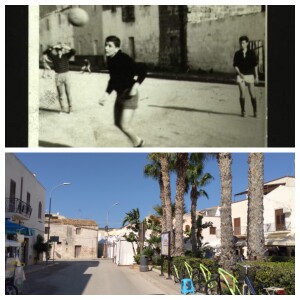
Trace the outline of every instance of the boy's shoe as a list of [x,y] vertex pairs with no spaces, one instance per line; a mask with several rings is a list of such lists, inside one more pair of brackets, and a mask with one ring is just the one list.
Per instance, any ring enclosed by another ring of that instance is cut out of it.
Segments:
[[137,146],[134,147],[143,147],[145,143],[145,142],[142,138],[140,142]]

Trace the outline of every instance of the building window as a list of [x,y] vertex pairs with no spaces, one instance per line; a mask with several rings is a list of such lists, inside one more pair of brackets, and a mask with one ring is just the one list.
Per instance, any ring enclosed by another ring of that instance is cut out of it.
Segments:
[[61,25],[62,23],[61,14],[58,14],[58,24]]
[[190,225],[185,225],[185,231],[190,231]]
[[128,5],[126,6],[122,6],[122,21],[125,22],[134,22],[135,20],[135,13],[134,8],[136,8],[132,5]]
[[94,55],[98,55],[98,40],[94,40],[93,45],[93,53]]
[[50,23],[49,19],[46,19],[46,27],[49,32],[50,30]]
[[42,204],[43,203],[39,202],[38,213],[38,218],[41,219],[42,217]]
[[82,43],[80,40],[78,43],[78,54],[81,55],[82,53]]
[[240,218],[234,218],[234,235],[241,235],[241,223]]
[[26,201],[27,205],[30,205],[30,194],[28,191],[27,194]]
[[111,5],[111,12],[114,13],[116,12],[116,6],[115,5]]
[[216,235],[216,227],[210,227],[210,235]]
[[49,226],[45,227],[45,234],[48,234],[49,232],[49,227],[47,227]]
[[16,183],[15,181],[11,179],[10,182],[10,189],[9,206],[9,212],[14,212],[15,210],[15,201],[16,187]]
[[81,228],[76,228],[76,234],[81,234]]
[[283,209],[279,209],[275,210],[275,223],[276,231],[285,230],[285,216],[283,212]]

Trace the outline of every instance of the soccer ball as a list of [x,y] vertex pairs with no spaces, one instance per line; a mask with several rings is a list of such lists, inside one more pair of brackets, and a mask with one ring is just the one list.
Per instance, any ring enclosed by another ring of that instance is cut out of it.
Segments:
[[86,11],[81,8],[71,8],[68,14],[68,19],[69,21],[73,26],[80,27],[84,26],[89,20],[89,16]]

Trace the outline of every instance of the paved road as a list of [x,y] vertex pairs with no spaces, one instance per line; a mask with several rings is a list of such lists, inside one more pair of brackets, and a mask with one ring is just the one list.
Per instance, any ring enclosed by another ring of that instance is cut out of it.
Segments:
[[141,272],[137,269],[133,269],[126,266],[118,266],[109,260],[95,260],[93,261],[76,261],[60,262],[43,269],[36,272],[27,274],[24,284],[24,289],[23,294],[28,295],[159,295],[161,294],[168,295],[180,294],[180,287],[172,282],[160,277],[157,273],[151,272]]
[[[132,125],[138,134],[146,140],[146,147],[264,147],[266,139],[266,114],[265,87],[257,87],[258,111],[258,117],[253,119],[251,103],[248,94],[246,100],[246,118],[240,118],[240,111],[238,87],[234,85],[171,80],[147,78],[140,88],[140,104]],[[39,136],[40,146],[99,147],[132,147],[127,139],[113,124],[113,107],[115,96],[114,92],[104,107],[98,105],[97,102],[105,90],[108,79],[108,74],[81,74],[77,72],[71,72],[74,112],[70,114],[58,114],[59,105],[55,97],[55,90],[54,79],[40,79],[40,107]]]

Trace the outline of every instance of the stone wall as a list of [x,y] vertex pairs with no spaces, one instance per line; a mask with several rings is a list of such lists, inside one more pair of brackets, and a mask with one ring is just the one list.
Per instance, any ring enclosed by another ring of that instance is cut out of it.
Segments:
[[[234,73],[233,62],[234,53],[240,48],[238,38],[243,35],[247,35],[251,41],[262,41],[265,45],[265,14],[262,12],[248,14],[231,16],[212,20],[208,20],[209,16],[207,15],[206,21],[200,22],[195,22],[195,12],[193,18],[187,17],[193,20],[188,22],[187,29],[187,38],[188,64],[191,70],[203,70],[207,71],[213,69],[213,71],[229,73]],[[197,20],[201,19],[201,13],[197,19]]]
[[[58,224],[51,224],[50,231],[50,236],[59,236],[59,243],[54,243],[50,252],[50,259],[53,259],[53,252],[55,260],[74,259],[93,259],[97,258],[98,246],[98,232],[96,227],[76,227],[72,225]],[[80,253],[75,253],[75,247],[81,247]],[[47,240],[46,234],[44,239]]]
[[150,64],[158,64],[159,43],[158,45],[159,32],[158,7],[149,5],[139,5],[134,7],[134,15],[135,19],[134,22],[124,22],[122,19],[122,6],[115,6],[115,11],[108,9],[103,10],[103,34],[104,38],[110,35],[117,35],[121,40],[121,49],[128,54],[134,57],[136,61],[143,62]]
[[198,5],[188,5],[188,22],[192,24],[197,23],[225,18],[234,16],[251,14],[254,13],[258,13],[262,11],[262,5],[214,5],[210,6]]

